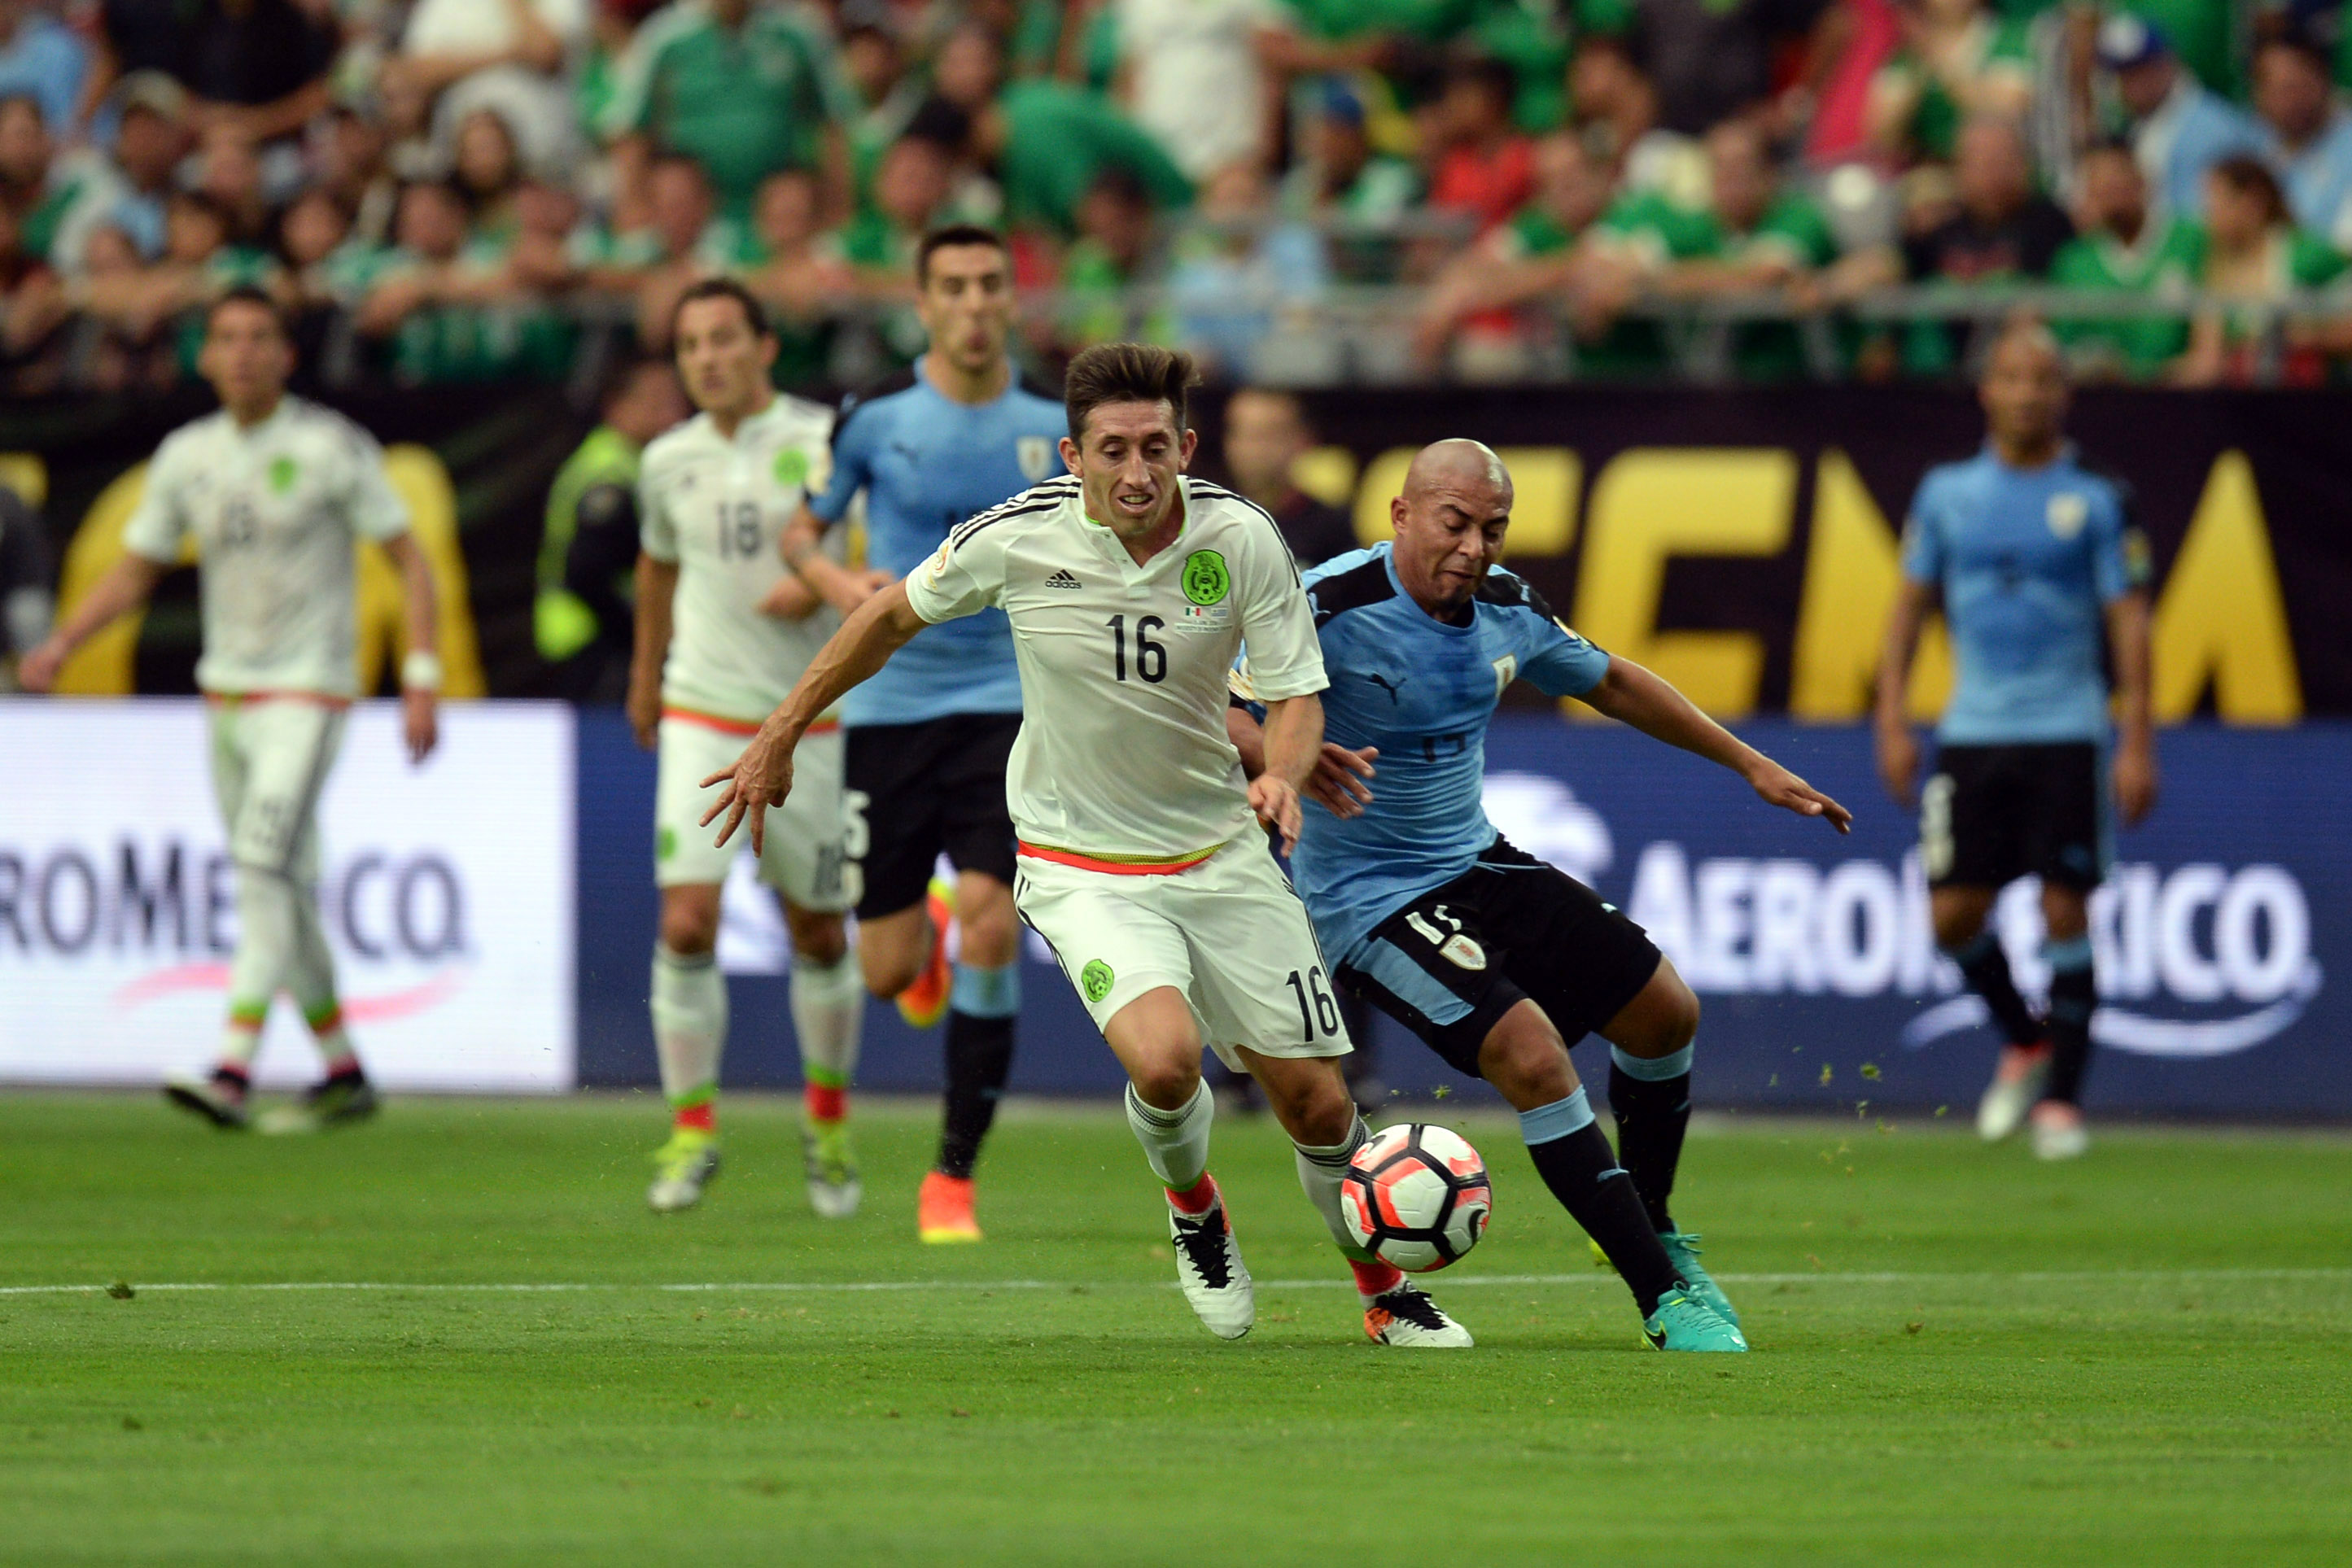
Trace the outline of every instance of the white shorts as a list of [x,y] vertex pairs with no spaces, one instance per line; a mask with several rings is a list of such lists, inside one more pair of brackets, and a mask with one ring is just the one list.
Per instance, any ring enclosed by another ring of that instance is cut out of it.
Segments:
[[1018,862],[1014,894],[1017,912],[1050,945],[1099,1030],[1126,1005],[1150,989],[1171,986],[1186,998],[1204,1039],[1229,1067],[1244,1071],[1236,1047],[1276,1058],[1327,1058],[1352,1050],[1307,912],[1264,844],[1245,835],[1192,869],[1172,873],[1132,874],[1089,870],[1024,852]]
[[[842,737],[837,728],[805,735],[795,751],[793,786],[785,805],[768,810],[759,878],[797,907],[821,913],[844,913],[857,902],[857,868],[845,857],[845,830],[842,806]],[[701,818],[718,798],[718,790],[702,789],[702,779],[734,764],[751,738],[673,715],[659,721],[656,831],[656,881],[658,887],[723,883],[740,846],[749,843],[748,823],[724,848],[713,844],[720,823],[703,826]]]
[[290,695],[254,698],[214,698],[209,702],[212,777],[228,837],[230,858],[238,865],[285,875],[304,885],[317,882],[320,854],[316,821],[319,796],[341,744],[347,714],[344,703]]

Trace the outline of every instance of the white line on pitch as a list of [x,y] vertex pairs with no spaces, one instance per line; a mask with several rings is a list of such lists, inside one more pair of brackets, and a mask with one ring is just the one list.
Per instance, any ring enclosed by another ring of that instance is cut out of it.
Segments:
[[[247,1291],[265,1292],[318,1291],[536,1294],[638,1291],[674,1293],[784,1292],[818,1293],[1158,1290],[1173,1289],[1171,1282],[1021,1280],[985,1281],[654,1282],[621,1281],[520,1282],[264,1281],[135,1283],[135,1291],[185,1292]],[[1735,1284],[1818,1283],[1838,1285],[1929,1283],[1997,1280],[2016,1282],[2152,1282],[2200,1280],[2352,1280],[2352,1268],[2210,1268],[2205,1269],[2022,1271],[1930,1271],[1721,1273],[1717,1280]],[[1542,1287],[1613,1283],[1613,1274],[1598,1270],[1568,1274],[1436,1276],[1445,1287]],[[82,1283],[0,1286],[0,1296],[102,1292],[110,1286]],[[1259,1280],[1258,1287],[1270,1290],[1354,1288],[1350,1279],[1320,1278],[1303,1280]]]

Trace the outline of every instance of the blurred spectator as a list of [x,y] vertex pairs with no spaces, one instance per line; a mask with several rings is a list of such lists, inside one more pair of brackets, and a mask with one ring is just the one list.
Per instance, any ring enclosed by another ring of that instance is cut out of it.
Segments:
[[1517,130],[1512,111],[1517,82],[1508,68],[1491,60],[1473,59],[1450,69],[1431,119],[1436,144],[1426,153],[1430,166],[1429,202],[1433,208],[1468,216],[1481,234],[1507,221],[1526,202],[1533,185],[1531,141]]
[[1872,116],[1874,88],[1905,39],[1902,15],[1895,0],[1845,0],[1824,16],[1833,25],[1821,42],[1825,55],[1814,112],[1805,131],[1804,149],[1807,161],[1821,167],[1834,164],[1876,150]]
[[0,98],[0,212],[11,224],[19,255],[37,261],[48,256],[61,217],[76,195],[76,186],[52,178],[53,147],[37,99],[28,95],[14,94]]
[[1904,246],[1903,271],[1910,279],[1972,283],[1992,279],[2045,277],[2058,249],[2072,237],[2072,224],[2059,206],[2035,190],[2023,138],[2014,121],[1982,116],[1967,123],[1958,134],[1953,174],[1958,212]]
[[1871,117],[1874,141],[1899,160],[1911,153],[1942,162],[1953,158],[1959,126],[1972,115],[2023,120],[2032,102],[2033,60],[2024,21],[1996,18],[1986,0],[1899,0],[1905,42],[1874,84]]
[[491,308],[513,293],[504,257],[489,245],[468,245],[465,199],[454,185],[436,181],[411,184],[402,194],[392,251],[359,260],[366,275],[353,324],[363,336],[386,345],[394,377],[409,384],[488,379],[512,373],[549,373],[555,366],[558,334],[545,319],[527,310]]
[[656,161],[647,179],[649,225],[644,231],[620,235],[617,251],[620,271],[605,286],[627,288],[635,295],[638,341],[652,351],[667,351],[677,298],[695,282],[732,264],[741,253],[739,231],[714,222],[714,195],[700,164],[684,156],[668,156]]
[[1424,299],[1416,330],[1415,347],[1423,362],[1433,361],[1459,326],[1470,374],[1478,364],[1500,361],[1516,370],[1521,366],[1516,349],[1527,329],[1510,308],[1570,288],[1581,261],[1578,243],[1608,209],[1613,193],[1608,168],[1577,135],[1562,132],[1540,139],[1534,148],[1535,191],[1528,204],[1441,271]]
[[341,43],[324,5],[278,0],[102,0],[99,9],[100,26],[115,62],[124,68],[156,68],[176,79],[191,95],[190,116],[198,125],[231,122],[258,144],[296,133],[329,103],[328,75]]
[[[2076,216],[2078,235],[2057,253],[2051,272],[2052,283],[2089,292],[2125,293],[2153,300],[2186,303],[2204,270],[2205,233],[2179,212],[2152,209],[2148,183],[2133,147],[2119,141],[2095,146],[2082,160]],[[2086,379],[2149,380],[2164,371],[2187,346],[2188,329],[2184,316],[2053,322],[2077,375]]]
[[[2293,323],[2283,322],[2278,308],[2296,292],[2333,282],[2346,271],[2347,259],[2318,235],[2296,228],[2284,190],[2260,159],[2242,156],[2224,160],[2208,172],[2208,246],[2200,282],[2210,303],[2195,318],[2177,380],[2192,386],[2250,382],[2274,333],[2286,327],[2287,348],[2294,348]],[[2325,368],[2315,353],[2290,353],[2284,379],[2305,385],[2317,380]]]
[[822,168],[835,191],[847,188],[846,151],[841,130],[861,109],[841,73],[829,41],[797,10],[743,0],[677,0],[643,24],[625,59],[604,130],[620,141],[625,163],[641,169],[656,151],[681,153],[701,164],[724,210],[738,220],[747,217],[761,180],[782,168]]
[[822,383],[828,371],[835,321],[842,302],[855,293],[857,277],[823,232],[821,195],[815,175],[803,169],[772,174],[762,184],[757,199],[744,282],[764,303],[780,350],[771,373],[780,386],[806,387]]
[[2279,172],[2294,221],[2340,247],[2352,247],[2352,113],[2336,102],[2326,55],[2300,35],[2282,34],[2266,40],[2254,55],[2252,101],[2269,136],[2268,159]]
[[37,102],[44,123],[69,133],[77,123],[77,114],[89,70],[89,50],[82,39],[31,0],[0,0],[0,99],[26,94]]
[[474,235],[503,240],[511,237],[517,229],[516,197],[522,185],[524,172],[513,131],[503,111],[485,107],[473,110],[459,122],[455,132],[450,178],[467,205],[470,229]]
[[2248,13],[2276,0],[2259,0],[2252,6],[2240,0],[2129,0],[2106,8],[2137,16],[2162,31],[2182,61],[2208,89],[2227,98],[2243,98],[2246,84],[2242,54]]
[[933,73],[938,95],[971,118],[973,150],[997,172],[1010,221],[1040,225],[1064,236],[1075,233],[1078,204],[1105,171],[1121,169],[1139,183],[1159,209],[1181,208],[1191,201],[1192,185],[1157,141],[1106,101],[1081,89],[1051,79],[1003,80],[1001,47],[986,30],[967,25],[950,34],[942,46]]
[[496,111],[518,145],[520,160],[536,172],[561,172],[575,152],[573,104],[562,75],[567,65],[582,57],[590,40],[592,0],[417,0],[402,32],[399,55],[384,64],[385,74],[404,76],[433,105],[436,141],[454,147],[468,117],[484,110]]
[[1296,481],[1297,463],[1316,445],[1316,437],[1296,396],[1283,392],[1243,386],[1228,399],[1223,414],[1223,459],[1226,475],[1234,489],[1267,512],[1274,519],[1295,559],[1304,570],[1359,548],[1349,516],[1305,493]]
[[[1283,182],[1279,194],[1280,208],[1288,215],[1326,225],[1370,229],[1390,226],[1412,210],[1423,186],[1418,171],[1405,159],[1374,152],[1367,133],[1365,110],[1360,95],[1342,78],[1330,78],[1313,97],[1314,111],[1304,131],[1302,155]],[[1381,269],[1352,248],[1341,246],[1341,271],[1356,277],[1369,277]]]
[[53,584],[44,532],[37,514],[10,487],[0,486],[0,691],[14,690],[16,661],[41,643],[48,634],[54,616]]
[[1138,125],[1156,138],[1187,177],[1200,183],[1232,162],[1268,166],[1275,149],[1270,145],[1280,82],[1265,66],[1288,38],[1286,16],[1276,0],[1111,0],[1129,109]]
[[2201,214],[2206,171],[2223,158],[2261,150],[2263,131],[2252,117],[2207,89],[2183,67],[2164,33],[2136,16],[2126,14],[2110,17],[2099,29],[2097,48],[2099,65],[2113,77],[2117,99],[2129,120],[2131,147],[2160,205],[2175,214]]
[[239,124],[228,120],[215,123],[203,136],[195,159],[194,186],[219,204],[230,225],[230,238],[244,244],[257,244],[266,234],[272,214],[272,204],[265,192],[263,164],[258,150]]
[[1132,171],[1113,167],[1100,173],[1080,200],[1076,213],[1077,234],[1064,259],[1060,280],[1064,301],[1061,346],[1067,352],[1098,342],[1132,339],[1154,341],[1173,340],[1164,312],[1155,311],[1139,321],[1129,309],[1129,290],[1146,280],[1147,268],[1153,263],[1154,212],[1150,191]]
[[603,421],[560,469],[550,489],[539,561],[533,630],[540,657],[550,665],[556,694],[576,702],[616,704],[623,695],[633,637],[631,578],[639,545],[635,498],[637,476],[644,445],[691,413],[668,361],[650,358],[633,361],[609,380],[601,402]]
[[1727,118],[1759,108],[1772,92],[1774,54],[1801,46],[1831,5],[1831,0],[1580,0],[1580,12],[1593,31],[1622,33],[1632,57],[1658,90],[1660,123],[1671,131],[1696,137]]
[[856,269],[865,287],[893,298],[912,298],[912,267],[916,246],[924,231],[942,219],[951,195],[956,148],[962,141],[961,133],[944,141],[919,126],[892,143],[880,160],[873,180],[871,200],[860,207],[842,231],[840,243],[846,260]]
[[178,164],[187,150],[187,94],[173,79],[152,70],[125,75],[109,99],[120,115],[111,152],[85,148],[60,172],[73,192],[58,222],[50,258],[64,272],[86,269],[90,238],[100,227],[109,227],[131,242],[137,256],[159,256],[164,241],[163,204]]
[[920,73],[913,68],[887,6],[880,4],[843,7],[839,57],[842,73],[860,106],[847,131],[857,187],[866,191],[887,150],[905,132],[929,90]]
[[312,126],[310,155],[317,188],[332,195],[350,215],[353,233],[373,244],[382,244],[388,239],[398,198],[398,185],[386,163],[387,141],[383,125],[354,108],[341,106],[331,109]]
[[1569,67],[1569,91],[1577,127],[1590,143],[1616,167],[1619,183],[1627,190],[1663,191],[1688,206],[1705,201],[1705,162],[1696,138],[1660,127],[1657,89],[1618,37],[1596,35],[1581,40]]
[[1204,184],[1193,219],[1173,244],[1168,297],[1177,319],[1176,336],[1213,371],[1243,377],[1260,369],[1259,353],[1275,332],[1320,298],[1329,275],[1319,236],[1309,227],[1280,217],[1272,207],[1265,178],[1255,164],[1244,162],[1226,165]]

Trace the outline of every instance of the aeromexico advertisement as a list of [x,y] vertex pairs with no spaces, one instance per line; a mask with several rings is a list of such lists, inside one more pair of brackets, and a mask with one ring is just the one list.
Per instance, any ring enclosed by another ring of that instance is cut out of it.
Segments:
[[[320,798],[324,856],[320,904],[350,1031],[372,1073],[388,1089],[542,1092],[567,1090],[574,1081],[572,723],[570,712],[544,705],[446,706],[439,750],[416,768],[403,755],[397,704],[362,704],[351,712],[341,757]],[[200,701],[81,702],[9,699],[0,706],[0,1082],[154,1083],[166,1070],[205,1066],[219,1041],[237,922],[232,874],[210,779],[207,717]],[[291,1087],[316,1078],[317,1060],[290,1000],[274,1008],[257,1067],[264,1085]]]

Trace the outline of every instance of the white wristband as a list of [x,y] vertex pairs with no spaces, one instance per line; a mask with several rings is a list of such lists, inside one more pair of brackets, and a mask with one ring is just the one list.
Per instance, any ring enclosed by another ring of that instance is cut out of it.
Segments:
[[411,652],[404,658],[401,668],[401,684],[404,692],[437,693],[441,689],[444,673],[441,663],[434,653],[421,649]]

